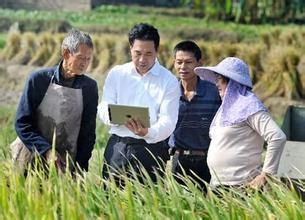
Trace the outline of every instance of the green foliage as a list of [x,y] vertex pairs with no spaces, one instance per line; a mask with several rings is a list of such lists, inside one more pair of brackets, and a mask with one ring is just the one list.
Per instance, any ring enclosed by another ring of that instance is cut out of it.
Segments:
[[[70,25],[92,33],[101,33],[99,34],[112,33],[119,34],[126,33],[135,24],[141,22],[151,23],[159,29],[161,34],[170,38],[174,36],[184,38],[194,39],[206,36],[210,32],[224,33],[228,35],[236,35],[238,40],[257,38],[262,31],[267,31],[269,27],[267,26],[245,25],[237,24],[233,22],[228,23],[220,22],[211,22],[207,19],[202,19],[204,10],[190,10],[186,8],[168,9],[160,8],[129,6],[113,6],[109,5],[97,8],[89,12],[67,12],[45,11],[35,11],[0,9],[1,18],[0,21],[0,30],[7,31],[11,25],[17,22],[21,31],[52,31],[50,32],[66,31],[71,27]],[[211,1],[211,9],[212,11],[219,10],[216,8],[221,8],[226,11],[234,11],[232,4],[228,1],[220,0],[218,1]],[[230,13],[217,12],[215,16],[220,20],[225,19],[233,20]],[[214,16],[209,15],[212,19]],[[139,16],[142,19],[139,21]]]
[[[167,33],[171,33],[176,30],[176,26],[181,26],[190,27],[194,30],[207,28],[207,21],[211,19],[221,21],[234,21],[240,23],[273,23],[304,22],[305,17],[305,4],[303,0],[289,1],[267,0],[251,0],[247,1],[243,0],[238,1],[228,0],[207,1],[195,0],[181,0],[180,4],[182,8],[162,8],[116,5],[103,5],[91,11],[84,12],[35,11],[0,9],[0,30],[8,30],[11,25],[17,22],[21,31],[48,31],[57,32],[70,30],[71,26],[81,27],[87,30],[105,33],[104,31],[117,32],[124,32],[139,21],[139,15],[141,18],[141,22],[145,22],[150,23]],[[213,29],[222,29],[227,30],[227,24],[218,23]],[[242,31],[236,34],[243,35]],[[252,34],[256,34],[255,30]]]
[[[290,189],[276,179],[270,179],[268,187],[262,192],[249,189],[241,190],[236,189],[220,190],[218,196],[211,190],[206,197],[202,193],[190,179],[183,177],[186,187],[177,184],[168,169],[163,178],[159,178],[157,184],[153,184],[148,178],[143,184],[138,181],[135,173],[130,173],[135,179],[128,179],[123,175],[126,185],[124,189],[118,188],[112,178],[106,181],[101,178],[101,170],[103,159],[103,149],[97,146],[90,161],[89,172],[73,179],[69,173],[63,174],[56,173],[53,166],[50,171],[48,176],[41,170],[32,170],[26,179],[15,171],[11,163],[8,151],[7,144],[14,139],[15,134],[12,128],[12,121],[15,109],[1,107],[0,112],[0,123],[1,127],[0,146],[1,157],[0,164],[0,219],[130,219],[302,219],[305,214],[304,204],[294,189]],[[105,143],[107,138],[106,131],[98,124],[97,136],[99,145]],[[303,189],[305,185],[301,182],[298,189]],[[288,180],[287,185],[291,185]],[[144,172],[145,177],[148,174]]]
[[6,35],[2,34],[0,34],[0,50],[4,48],[6,44]]
[[22,32],[42,32],[46,31],[51,32],[67,32],[70,28],[71,30],[71,26],[67,21],[51,18],[53,19],[41,19],[33,18],[32,20],[31,16],[25,17],[15,17],[15,14],[11,13],[8,13],[6,17],[2,15],[0,17],[0,31],[4,32],[12,28],[18,30]]
[[101,123],[102,122],[98,119],[97,119],[96,138],[96,147],[97,149],[101,149],[106,147],[107,141],[109,137],[108,131],[109,129],[110,128]]
[[9,151],[8,149],[9,143],[11,143],[14,139],[16,137],[14,133],[14,125],[13,121],[15,116],[15,108],[11,106],[6,106],[8,107],[0,107],[0,161],[5,159],[8,158]]
[[186,1],[182,1],[180,5],[185,5],[186,3],[191,6],[195,9],[204,11],[205,18],[212,18],[220,20],[225,20],[233,18],[236,22],[249,23],[286,23],[298,21],[302,21],[304,23],[305,16],[304,12],[305,6],[305,2],[302,0],[289,1],[281,0],[241,0],[237,1],[231,0],[219,0],[213,1],[207,0],[203,1],[193,0]]

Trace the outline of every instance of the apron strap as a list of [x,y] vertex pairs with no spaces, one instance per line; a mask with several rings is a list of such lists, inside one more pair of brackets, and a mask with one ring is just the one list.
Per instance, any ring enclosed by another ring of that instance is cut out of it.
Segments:
[[52,84],[55,77],[55,74],[57,73],[54,73],[51,78],[49,86],[50,85]]

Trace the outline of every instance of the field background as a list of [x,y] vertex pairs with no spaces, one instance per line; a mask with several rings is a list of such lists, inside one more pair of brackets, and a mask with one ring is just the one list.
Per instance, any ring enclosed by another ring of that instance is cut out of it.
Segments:
[[[159,59],[161,63],[170,69],[174,68],[172,50],[175,44],[181,40],[192,39],[198,43],[203,53],[203,64],[214,65],[226,56],[238,56],[249,63],[254,84],[254,90],[267,106],[280,125],[286,108],[290,104],[304,105],[305,91],[305,45],[305,26],[283,22],[275,25],[272,21],[264,24],[253,24],[256,20],[249,15],[240,15],[233,18],[228,13],[226,21],[216,21],[210,17],[218,17],[217,13],[192,10],[188,8],[172,9],[145,7],[103,6],[89,12],[66,12],[32,11],[0,9],[0,164],[0,219],[183,219],[301,219],[305,217],[304,203],[298,198],[297,193],[274,180],[265,193],[248,192],[251,196],[235,191],[224,194],[221,199],[213,195],[206,198],[189,180],[185,180],[191,191],[177,185],[168,173],[156,186],[149,182],[144,186],[135,180],[128,181],[125,190],[118,189],[112,182],[104,182],[100,179],[103,149],[108,137],[107,128],[97,119],[97,141],[88,173],[74,181],[69,175],[59,177],[54,171],[48,178],[40,173],[33,173],[26,179],[14,172],[11,165],[8,145],[16,136],[13,126],[16,106],[28,74],[33,70],[45,66],[55,65],[60,59],[59,47],[65,32],[74,27],[87,31],[92,35],[95,47],[94,56],[89,69],[90,75],[98,81],[100,94],[107,71],[113,66],[130,60],[127,39],[127,32],[137,22],[148,22],[157,27],[161,35]],[[302,183],[300,188],[305,188]]]
[[0,103],[16,104],[23,85],[22,83],[30,71],[38,67],[55,65],[60,59],[60,53],[59,48],[65,32],[74,27],[79,28],[90,33],[93,37],[95,47],[94,58],[89,69],[90,74],[99,82],[100,91],[102,90],[103,82],[108,70],[113,66],[130,60],[127,38],[127,32],[136,22],[149,22],[159,29],[161,36],[159,59],[161,63],[170,69],[174,68],[173,63],[172,49],[176,43],[183,39],[191,39],[196,41],[202,49],[204,65],[214,65],[227,56],[237,56],[245,60],[250,65],[250,72],[254,85],[254,90],[264,102],[280,123],[286,107],[290,104],[304,104],[305,90],[305,60],[304,51],[305,29],[302,25],[292,24],[248,24],[231,21],[218,21],[207,19],[189,9],[171,9],[144,7],[108,6],[100,7],[92,11],[81,13],[77,12],[27,11],[22,10],[14,11],[6,9],[0,9],[1,18],[0,27],[0,81],[3,85],[0,90],[5,95],[0,99]]

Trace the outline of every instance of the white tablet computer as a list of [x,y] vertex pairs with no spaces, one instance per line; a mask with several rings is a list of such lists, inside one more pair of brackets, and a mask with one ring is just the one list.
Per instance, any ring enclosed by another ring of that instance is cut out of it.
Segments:
[[113,124],[123,125],[128,119],[132,118],[136,118],[140,120],[144,127],[150,127],[149,108],[147,107],[132,106],[124,105],[112,104],[108,104],[108,109],[110,122]]

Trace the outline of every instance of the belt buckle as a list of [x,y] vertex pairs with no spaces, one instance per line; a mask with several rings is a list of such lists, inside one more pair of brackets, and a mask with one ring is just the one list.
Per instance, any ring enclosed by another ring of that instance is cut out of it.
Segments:
[[186,155],[191,155],[191,150],[183,150],[183,154]]

